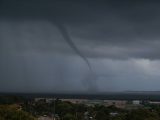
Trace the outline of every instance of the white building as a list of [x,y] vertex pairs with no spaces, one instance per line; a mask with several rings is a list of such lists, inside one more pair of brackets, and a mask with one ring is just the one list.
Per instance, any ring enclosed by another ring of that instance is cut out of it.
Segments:
[[132,103],[134,105],[140,105],[141,101],[139,100],[133,100]]

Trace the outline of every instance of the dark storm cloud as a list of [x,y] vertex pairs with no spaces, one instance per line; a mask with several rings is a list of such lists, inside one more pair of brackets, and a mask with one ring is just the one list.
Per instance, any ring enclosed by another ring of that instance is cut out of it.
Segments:
[[[85,91],[94,92],[90,89],[88,81],[92,80],[91,84],[94,82],[92,86],[96,85],[98,91],[141,90],[158,90],[159,76],[157,72],[160,68],[159,58],[160,44],[160,33],[159,35],[160,27],[160,2],[156,1],[108,1],[91,1],[87,0],[83,1],[41,0],[14,0],[1,0],[0,3],[0,65],[0,83],[1,87],[0,91],[16,91],[20,90],[22,92],[66,92],[70,91],[74,92],[81,91]],[[64,25],[67,32],[67,37],[72,40],[75,45],[78,52],[75,52],[75,48],[72,48],[66,41],[62,30],[58,30],[57,24]],[[89,72],[85,63],[76,53],[89,61],[94,73],[96,74],[96,81]],[[151,87],[150,84],[154,84]],[[143,84],[138,84],[140,82]]]
[[[145,58],[154,59],[159,58],[158,52],[160,47],[154,48],[154,42],[158,47],[160,43],[159,44],[160,18],[160,7],[159,9],[160,2],[156,1],[120,1],[122,2],[116,1],[92,1],[94,2],[86,1],[52,1],[48,0],[44,2],[43,0],[37,1],[22,1],[18,0],[16,1],[2,1],[0,13],[1,20],[23,21],[26,20],[43,20],[50,23],[56,24],[59,23],[65,24],[69,29],[70,34],[77,42],[80,48],[86,45],[86,49],[82,48],[86,56],[91,57],[131,58]],[[117,48],[117,52],[115,48],[116,54],[112,54],[112,50],[108,49],[113,47]],[[88,48],[94,46],[94,50]],[[97,49],[104,45],[103,49]],[[100,52],[105,50],[106,52]]]

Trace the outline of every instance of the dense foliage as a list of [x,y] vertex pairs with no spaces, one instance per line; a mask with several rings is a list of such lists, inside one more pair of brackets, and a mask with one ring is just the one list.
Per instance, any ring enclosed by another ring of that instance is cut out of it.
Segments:
[[[42,99],[43,100],[36,101],[28,99],[20,99],[15,97],[11,99],[7,98],[0,99],[3,101],[0,106],[0,120],[34,120],[40,116],[51,116],[55,115],[59,117],[60,119],[61,120],[108,120],[160,120],[160,105],[143,104],[142,106],[135,109],[123,109],[117,108],[114,106],[110,106],[106,107],[102,105],[99,105],[89,106],[85,104],[75,104],[70,102],[64,101],[57,99],[55,101],[47,102],[46,101]],[[3,102],[4,99],[8,101]],[[12,103],[19,103],[17,104],[16,105]],[[17,106],[18,104],[20,107],[20,108]]]
[[35,118],[27,113],[28,112],[25,112],[19,109],[17,105],[0,105],[0,120],[35,120]]
[[[55,112],[61,119],[66,120],[84,120],[86,117],[86,120],[88,120],[92,118],[92,120],[160,120],[160,106],[157,105],[155,108],[155,106],[145,107],[145,106],[135,109],[127,110],[129,109],[120,109],[113,106],[106,107],[102,105],[88,106],[84,104],[72,104],[74,103],[64,101],[56,100],[54,104],[54,102],[50,103],[46,103],[45,101],[41,101],[37,102],[34,104],[25,104],[27,105],[23,106],[24,110],[28,111],[29,112],[36,113],[36,115],[49,115],[54,113],[54,108],[55,108]],[[111,113],[116,113],[115,115],[111,115]],[[55,104],[55,107],[54,106]]]

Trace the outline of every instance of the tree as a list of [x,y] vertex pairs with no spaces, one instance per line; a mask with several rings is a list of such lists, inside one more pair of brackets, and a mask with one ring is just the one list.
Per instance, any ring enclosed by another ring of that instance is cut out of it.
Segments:
[[68,113],[64,115],[63,120],[76,120],[76,119],[72,114]]
[[0,105],[0,120],[37,120],[35,118],[26,112],[23,111],[18,109],[16,106],[10,105]]
[[127,115],[127,120],[159,120],[159,116],[157,112],[148,110],[149,109],[144,109],[140,108],[142,109],[138,109],[130,111]]

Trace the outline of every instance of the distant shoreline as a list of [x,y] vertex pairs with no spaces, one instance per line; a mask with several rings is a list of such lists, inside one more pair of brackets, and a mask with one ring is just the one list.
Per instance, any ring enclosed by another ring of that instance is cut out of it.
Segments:
[[128,91],[126,92],[115,92],[99,93],[94,93],[96,94],[90,93],[10,93],[2,92],[1,91],[0,96],[20,96],[28,98],[35,98],[39,97],[52,98],[57,98],[62,99],[62,98],[66,99],[70,98],[75,99],[94,99],[107,100],[105,99],[110,100],[152,100],[156,101],[160,100],[160,92],[158,91],[146,91],[148,92],[140,91]]

